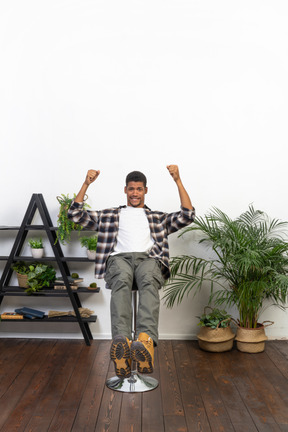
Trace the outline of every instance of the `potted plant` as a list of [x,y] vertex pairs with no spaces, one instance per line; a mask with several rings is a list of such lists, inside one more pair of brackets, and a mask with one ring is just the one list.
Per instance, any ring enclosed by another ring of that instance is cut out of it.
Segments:
[[30,239],[28,242],[29,245],[31,249],[31,253],[33,257],[34,258],[38,259],[43,257],[44,251],[43,245],[42,238],[38,238],[40,239]]
[[45,264],[36,262],[31,264],[28,264],[22,261],[16,263],[11,267],[16,273],[21,274],[26,276],[26,283],[21,285],[19,281],[19,286],[26,288],[25,291],[28,294],[32,294],[38,292],[45,287],[49,287],[56,279],[56,272],[52,266]]
[[39,263],[35,263],[30,265],[29,264],[28,283],[28,288],[25,290],[27,294],[32,294],[41,290],[45,287],[49,287],[56,279],[56,272],[52,266],[47,264]]
[[19,287],[24,288],[28,288],[28,274],[30,270],[29,267],[29,265],[23,261],[18,261],[11,266],[12,268],[16,273],[17,278]]
[[[259,317],[263,309],[273,304],[284,310],[288,291],[288,244],[285,240],[286,230],[288,224],[275,219],[271,220],[264,211],[256,210],[251,204],[248,210],[233,220],[218,208],[214,208],[210,213],[203,217],[196,218],[193,225],[185,229],[180,235],[192,231],[200,233],[200,243],[206,243],[210,248],[214,256],[210,259],[193,256],[178,256],[172,259],[171,266],[171,277],[165,288],[165,300],[168,307],[172,307],[175,302],[180,303],[185,295],[192,291],[196,292],[205,284],[211,286],[210,304],[213,300],[217,306],[224,304],[228,306],[236,305],[239,315],[237,322],[238,328],[236,338],[238,348],[242,351],[260,352],[264,350],[266,337],[263,323],[259,323]],[[247,344],[243,340],[243,334],[239,335],[244,328],[246,334],[248,329],[254,329],[249,334]],[[254,338],[256,345],[252,345]]]
[[[201,327],[199,332],[197,336],[198,340],[199,347],[205,351],[214,352],[223,352],[231,350],[233,346],[233,341],[235,336],[231,329],[230,324],[232,317],[225,310],[214,308],[209,307],[211,306],[206,306],[203,314],[199,317],[199,321],[198,325]],[[208,313],[207,309],[211,309]]]
[[[69,194],[65,195],[66,194],[61,194],[61,196],[57,196],[57,199],[60,206],[57,223],[56,241],[54,242],[60,241],[61,244],[65,245],[71,241],[71,233],[74,231],[80,231],[84,228],[82,226],[75,223],[69,219],[67,215],[69,207],[70,207],[72,202],[76,195],[74,193],[74,198],[69,197]],[[90,207],[86,202],[83,207],[83,209],[86,209]],[[89,197],[85,194],[85,200]]]
[[91,236],[89,237],[83,237],[80,239],[81,247],[85,247],[87,250],[87,255],[89,260],[95,260],[96,256],[97,243],[98,237],[96,236]]

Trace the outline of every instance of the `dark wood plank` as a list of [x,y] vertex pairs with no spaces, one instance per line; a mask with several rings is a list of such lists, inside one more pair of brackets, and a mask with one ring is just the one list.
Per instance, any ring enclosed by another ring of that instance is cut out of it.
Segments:
[[[229,373],[233,377],[233,381],[237,388],[239,393],[247,408],[254,422],[256,427],[259,432],[268,432],[279,431],[281,430],[277,424],[264,400],[263,395],[266,390],[264,385],[260,393],[250,378],[249,369],[251,365],[249,358],[252,354],[243,353],[236,350],[231,352],[230,360]],[[257,353],[256,358],[259,358]]]
[[209,423],[212,431],[217,431],[234,432],[234,428],[231,421],[220,393],[218,387],[217,383],[213,375],[210,364],[210,359],[211,355],[215,355],[214,353],[210,353],[200,350],[196,341],[192,341],[189,345],[189,352],[193,367],[195,371],[195,375],[198,383],[198,387],[200,391],[204,404]]
[[[164,432],[163,409],[162,402],[161,389],[161,385],[159,384],[157,388],[152,391],[150,391],[143,393],[142,402],[142,432],[150,432],[155,431],[160,432]],[[152,375],[153,378],[157,379],[159,383],[160,383],[160,374],[159,355],[158,348],[155,348],[155,352],[154,371]]]
[[158,352],[159,358],[161,362],[160,375],[162,385],[161,388],[162,392],[163,410],[163,415],[184,415],[183,406],[180,393],[180,389],[177,375],[172,347],[172,341],[163,341],[159,341]]
[[[97,422],[95,432],[113,432],[118,431],[118,427],[121,410],[122,398],[123,394],[117,391],[113,391],[109,389],[109,388],[105,386]],[[107,374],[107,379],[115,375],[114,371]]]
[[77,411],[88,380],[98,347],[98,343],[91,346],[83,345],[83,341],[78,340],[79,344],[81,345],[81,349],[79,357],[75,356],[74,369],[72,374],[67,376],[67,385],[65,391],[62,396],[48,431],[54,432],[61,431],[69,431],[72,429],[74,420],[77,414]]
[[93,346],[96,342],[98,345],[98,350],[90,373],[87,382],[72,429],[72,432],[76,432],[80,431],[85,432],[89,432],[94,431],[98,416],[101,404],[107,376],[107,370],[109,366],[110,358],[110,341],[93,341]]
[[287,340],[276,340],[272,342],[272,343],[282,354],[286,359],[287,361],[288,359],[288,347]]
[[232,377],[229,371],[231,359],[231,352],[226,352],[224,353],[210,353],[209,357],[209,361],[211,369],[224,405],[236,432],[241,432],[246,431],[253,432],[257,432],[257,429],[250,414],[235,385]]
[[125,393],[123,394],[121,410],[119,418],[119,427],[118,432],[132,432],[141,431],[141,427],[142,411],[141,407],[142,393]]
[[[11,432],[15,426],[15,430],[21,430],[22,420],[24,415],[23,408],[31,404],[31,400],[35,400],[33,394],[42,385],[35,378],[38,372],[44,369],[47,380],[53,371],[53,363],[49,355],[55,344],[55,341],[43,340],[42,341],[34,340],[24,345],[23,350],[24,365],[22,360],[19,359],[19,364],[24,366],[18,374],[7,390],[0,399],[0,404],[1,408],[0,413],[0,427],[2,427],[1,431],[7,431]],[[9,365],[7,365],[7,370],[9,369]],[[49,359],[47,363],[47,358]]]
[[173,341],[173,349],[176,368],[179,379],[180,388],[187,426],[189,432],[204,431],[210,432],[211,430],[204,405],[195,375],[193,364],[189,356],[188,347],[192,342],[182,341]]
[[287,341],[268,341],[270,342],[266,343],[266,347],[265,351],[271,360],[276,366],[285,378],[288,379],[288,348],[287,350],[288,345]]
[[[276,375],[278,371],[276,367],[272,368],[267,365],[268,357],[265,351],[262,353],[249,355],[247,359],[248,371],[248,375],[255,389],[258,394],[262,393],[261,397],[275,421],[279,425],[288,425],[288,406],[287,402],[288,398],[288,383],[282,384],[281,388],[284,399],[283,398],[274,387],[274,383],[276,379]],[[266,362],[266,369],[261,368]],[[271,376],[266,372],[270,371]],[[279,387],[279,378],[278,380],[278,389]],[[263,392],[263,387],[266,390]]]
[[[21,431],[25,430],[28,423],[38,409],[39,403],[41,402],[42,396],[46,394],[46,390],[49,386],[55,375],[55,371],[63,364],[67,363],[67,355],[71,357],[75,357],[81,348],[80,344],[75,345],[75,343],[66,341],[66,344],[54,344],[52,349],[47,356],[44,357],[45,360],[38,372],[34,374],[28,387],[25,392],[25,398],[22,398],[14,409],[13,414],[8,420],[2,430],[5,431],[10,431],[14,430]],[[47,418],[50,425],[51,417],[48,404],[44,401],[45,406],[42,411],[42,417]],[[48,430],[47,424],[44,423],[45,428],[41,430]],[[56,388],[52,395],[56,397]],[[39,430],[37,426],[34,430]],[[30,431],[34,429],[29,428]]]
[[186,424],[184,410],[181,397],[179,384],[175,364],[172,347],[172,341],[162,341],[159,341],[158,350],[158,354],[161,365],[160,370],[161,390],[165,431],[182,432],[187,432],[187,426]]
[[[0,351],[1,355],[0,360],[0,398],[2,397],[15,379],[15,378],[21,371],[34,351],[36,351],[39,344],[39,340],[35,340],[34,344],[30,339],[30,343],[27,339],[10,339],[6,340],[2,340],[0,347]],[[6,366],[9,365],[9,368]]]
[[[78,341],[74,342],[74,344],[67,341],[67,345],[64,345],[65,351],[60,355],[60,359],[54,369],[54,372],[48,384],[43,391],[38,403],[33,412],[30,421],[27,426],[26,430],[31,432],[33,431],[48,430],[55,413],[67,386],[67,382],[71,379],[72,374],[74,373],[75,365],[82,349],[84,349],[82,342]],[[93,347],[91,351],[94,351]]]

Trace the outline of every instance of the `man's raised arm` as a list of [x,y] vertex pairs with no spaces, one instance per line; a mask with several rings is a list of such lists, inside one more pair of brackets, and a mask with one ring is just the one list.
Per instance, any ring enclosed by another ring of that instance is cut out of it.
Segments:
[[100,173],[100,170],[88,170],[85,180],[81,188],[74,201],[78,203],[80,203],[84,201],[84,198],[88,188],[92,182],[93,183],[96,180]]
[[180,177],[179,170],[177,165],[167,165],[167,168],[169,172],[176,184],[178,188],[179,195],[181,203],[181,206],[186,208],[189,209],[193,209],[193,207],[189,196],[183,185]]

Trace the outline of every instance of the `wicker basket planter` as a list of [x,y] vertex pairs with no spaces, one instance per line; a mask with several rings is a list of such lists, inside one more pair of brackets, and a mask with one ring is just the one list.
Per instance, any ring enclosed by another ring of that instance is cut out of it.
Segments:
[[213,329],[209,327],[201,327],[200,331],[198,335],[198,341],[199,347],[203,350],[211,352],[223,352],[231,350],[233,346],[233,341],[236,335],[232,331],[231,327],[227,326],[226,328],[219,328]]
[[26,288],[30,287],[28,285],[28,275],[24,275],[17,273],[16,273],[18,281],[19,288],[20,287],[22,288]]
[[[270,321],[266,321],[262,324],[258,324],[258,328],[244,328],[238,326],[237,331],[236,337],[237,345],[237,349],[242,352],[251,353],[259,353],[265,351],[265,343],[268,338],[267,337],[265,331],[265,327],[274,323]],[[271,324],[263,325],[268,322]]]

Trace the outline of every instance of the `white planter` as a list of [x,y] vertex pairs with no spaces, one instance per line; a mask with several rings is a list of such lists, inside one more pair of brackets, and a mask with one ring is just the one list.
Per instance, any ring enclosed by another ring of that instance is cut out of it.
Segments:
[[33,248],[31,248],[31,253],[33,257],[33,258],[38,259],[43,257],[44,253],[44,248],[37,249]]
[[95,260],[96,258],[96,251],[87,250],[87,256],[89,260]]

